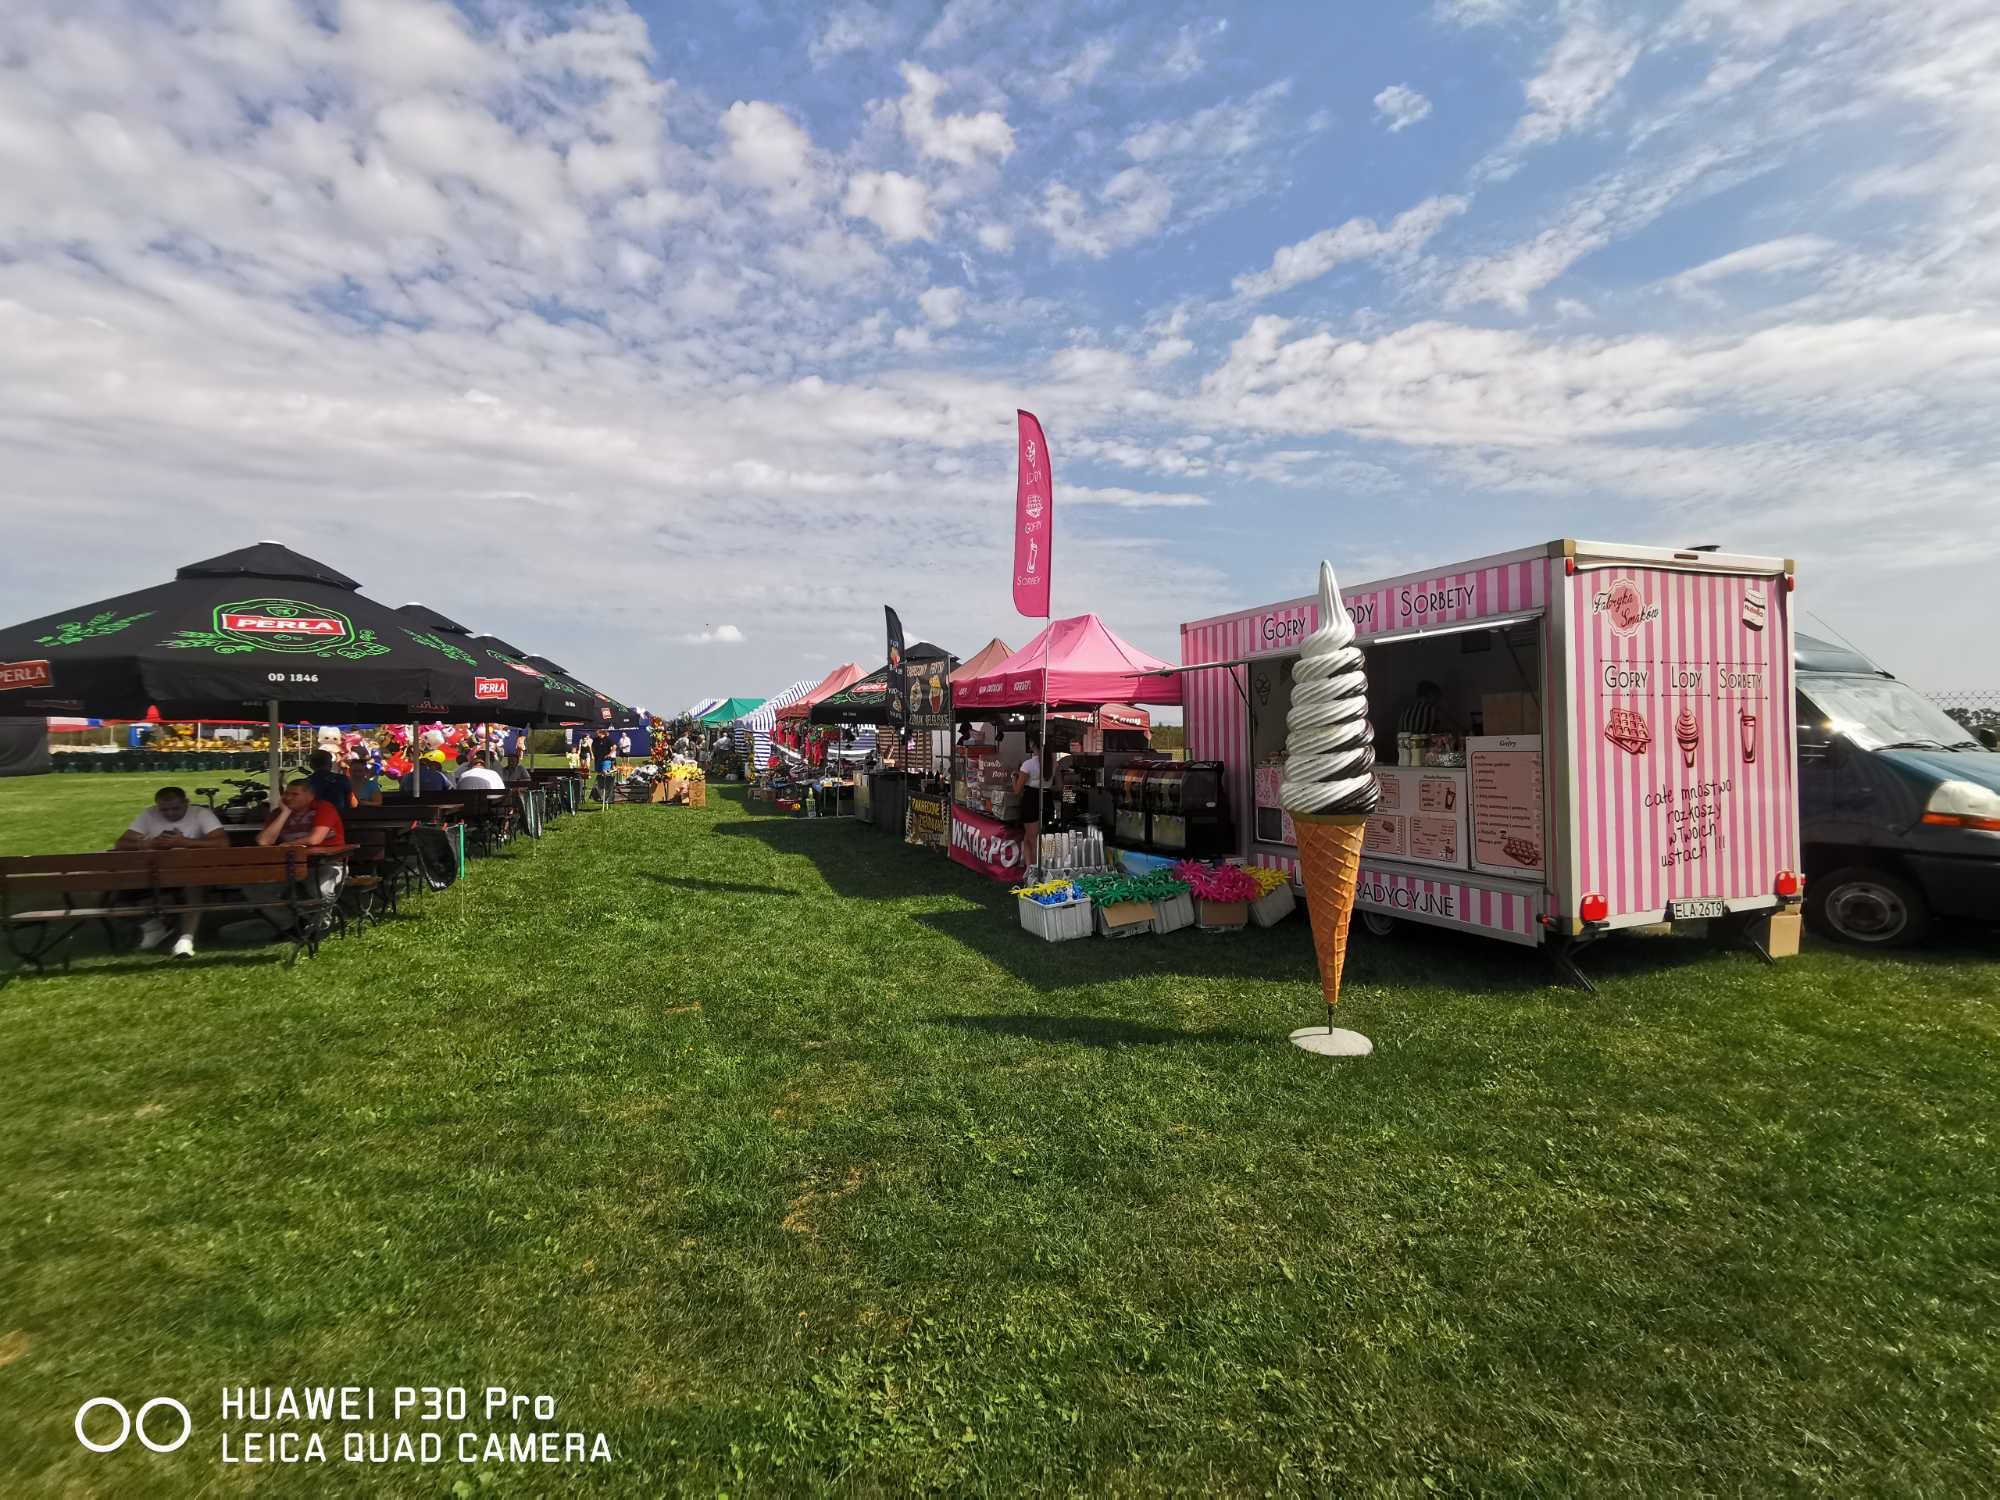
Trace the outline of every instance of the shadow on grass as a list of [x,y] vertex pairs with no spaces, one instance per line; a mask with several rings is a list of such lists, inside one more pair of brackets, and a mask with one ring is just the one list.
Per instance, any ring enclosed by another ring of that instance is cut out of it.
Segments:
[[176,958],[164,953],[135,954],[130,952],[114,955],[101,950],[73,954],[74,967],[66,968],[57,960],[41,971],[26,965],[0,971],[0,987],[17,980],[56,982],[69,977],[78,980],[120,975],[248,967],[283,966],[290,947],[271,944],[260,950],[227,949],[215,952],[198,950],[192,957]]
[[977,1033],[1016,1037],[1048,1043],[1103,1048],[1168,1045],[1262,1043],[1270,1039],[1248,1031],[1222,1028],[1192,1032],[1110,1017],[1031,1014],[1004,1014],[1000,1015],[953,1015],[931,1018],[929,1023]]
[[939,854],[909,846],[873,826],[851,819],[806,819],[785,815],[759,816],[747,809],[743,819],[717,823],[711,836],[755,840],[777,854],[802,856],[812,861],[830,888],[843,897],[872,900],[893,900],[961,893],[958,888],[975,880]]
[[800,893],[787,887],[694,877],[685,877],[665,875],[650,871],[638,871],[640,878],[674,889],[695,892],[767,896],[795,897]]

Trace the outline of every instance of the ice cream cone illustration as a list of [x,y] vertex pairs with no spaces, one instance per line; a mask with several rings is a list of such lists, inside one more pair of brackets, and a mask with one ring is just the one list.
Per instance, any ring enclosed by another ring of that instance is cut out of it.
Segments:
[[1295,825],[1319,973],[1328,1011],[1328,1029],[1294,1033],[1293,1040],[1311,1050],[1359,1053],[1370,1050],[1366,1038],[1331,1027],[1332,1010],[1339,998],[1366,823],[1379,801],[1363,654],[1354,644],[1355,629],[1341,602],[1332,565],[1322,562],[1319,575],[1319,628],[1308,638],[1294,667],[1292,702],[1287,722],[1287,764],[1279,801]]
[[1691,709],[1684,707],[1675,720],[1675,734],[1683,756],[1684,769],[1693,769],[1700,740],[1700,725]]

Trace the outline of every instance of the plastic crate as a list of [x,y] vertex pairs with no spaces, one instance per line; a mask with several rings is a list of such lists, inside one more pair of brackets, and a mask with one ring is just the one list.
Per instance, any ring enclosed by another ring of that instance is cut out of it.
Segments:
[[1191,894],[1185,891],[1175,897],[1153,902],[1155,930],[1162,933],[1172,932],[1193,925],[1195,916]]
[[1226,902],[1203,899],[1196,902],[1196,924],[1201,931],[1231,932],[1244,930],[1248,923],[1249,903],[1241,901]]
[[1292,886],[1289,882],[1273,889],[1250,906],[1250,918],[1257,926],[1268,928],[1274,926],[1288,917],[1296,910],[1297,902]]
[[1093,929],[1093,912],[1090,898],[1080,896],[1060,904],[1043,904],[1026,897],[1017,898],[1021,926],[1025,930],[1049,942],[1060,942],[1089,937]]
[[1157,903],[1135,902],[1116,903],[1096,908],[1096,921],[1099,934],[1111,938],[1131,937],[1153,932]]

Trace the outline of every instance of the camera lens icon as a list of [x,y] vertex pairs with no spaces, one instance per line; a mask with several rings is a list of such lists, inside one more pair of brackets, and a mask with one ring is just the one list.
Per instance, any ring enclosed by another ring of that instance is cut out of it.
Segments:
[[[121,1449],[135,1432],[141,1444],[155,1453],[171,1453],[186,1445],[192,1430],[191,1415],[185,1406],[174,1398],[158,1397],[146,1401],[138,1410],[136,1417],[118,1400],[105,1396],[90,1398],[79,1407],[74,1420],[74,1430],[80,1444],[93,1452],[108,1453]],[[158,1407],[167,1407],[179,1415],[182,1425],[178,1437],[168,1443],[157,1442],[148,1431],[148,1416]],[[117,1438],[108,1442],[95,1441],[85,1432],[86,1417],[98,1406],[116,1412],[119,1425]]]

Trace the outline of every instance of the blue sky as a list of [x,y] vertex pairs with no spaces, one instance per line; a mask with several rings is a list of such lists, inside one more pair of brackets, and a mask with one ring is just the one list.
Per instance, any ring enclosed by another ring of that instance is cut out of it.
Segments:
[[1982,0],[1439,1],[1404,5],[919,4],[451,5],[440,0],[16,0],[0,16],[0,582],[14,619],[154,581],[180,562],[266,535],[325,557],[391,603],[417,597],[659,707],[880,660],[880,605],[957,650],[1033,633],[1006,601],[1012,408],[1042,415],[1056,462],[1058,611],[1096,609],[1136,642],[1172,658],[1178,621],[1305,591],[1322,554],[1353,581],[1567,535],[1761,550],[1800,558],[1802,605],[1926,687],[2000,684],[1966,646],[1990,639],[2000,447],[1991,418],[2000,379],[2000,14]]

